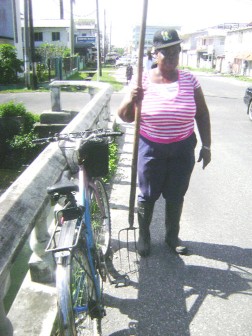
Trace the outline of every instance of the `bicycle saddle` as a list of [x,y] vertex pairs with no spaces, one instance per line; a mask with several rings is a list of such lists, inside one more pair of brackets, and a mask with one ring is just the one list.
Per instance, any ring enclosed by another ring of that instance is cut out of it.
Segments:
[[47,188],[47,193],[50,195],[57,193],[58,193],[61,195],[66,195],[72,192],[77,191],[75,192],[79,191],[79,187],[71,181],[69,180],[62,180]]

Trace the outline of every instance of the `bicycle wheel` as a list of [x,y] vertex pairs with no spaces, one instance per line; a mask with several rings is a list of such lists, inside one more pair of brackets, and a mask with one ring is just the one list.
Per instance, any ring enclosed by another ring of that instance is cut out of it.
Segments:
[[95,244],[98,249],[102,251],[103,256],[108,256],[110,248],[111,238],[111,222],[109,205],[108,198],[105,188],[105,186],[102,180],[98,178],[93,180],[94,187],[95,188],[91,187],[91,201],[90,208],[91,218],[91,222],[94,232],[94,236]]
[[83,252],[83,247],[82,250],[79,246],[72,251],[70,257],[64,258],[58,263],[56,273],[56,282],[58,293],[59,319],[60,335],[64,336],[101,335],[101,320],[104,314],[104,310],[100,300],[96,294],[95,287],[87,257]]
[[72,306],[71,296],[69,284],[70,283],[69,279],[68,258],[61,258],[61,261],[58,260],[56,271],[56,284],[58,299],[58,317],[59,331],[59,335],[67,336],[71,336],[76,335],[74,328],[74,319],[73,315]]

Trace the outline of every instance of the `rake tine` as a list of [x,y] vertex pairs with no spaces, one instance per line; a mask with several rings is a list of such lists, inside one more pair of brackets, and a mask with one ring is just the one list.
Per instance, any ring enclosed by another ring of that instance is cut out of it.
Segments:
[[134,243],[135,257],[136,263],[138,266],[138,260],[139,262],[138,257],[138,252],[136,240],[136,228],[134,231]]
[[119,252],[119,256],[121,268],[122,268],[122,264],[121,251],[121,244],[120,243],[121,239],[120,241],[121,231],[122,231],[121,229],[118,233],[118,240],[119,244],[118,242],[119,246],[118,245]]
[[129,227],[127,228],[121,229],[118,234],[119,248],[119,255],[121,266],[122,268],[122,264],[121,247],[121,236],[122,232],[126,231],[126,239],[127,257],[129,270],[130,272],[132,271],[130,257],[130,246],[129,231],[133,231],[134,233],[133,237],[134,239],[134,247],[136,258],[136,260],[138,260],[137,253],[136,233],[137,228],[135,227]]
[[131,272],[131,264],[130,260],[129,247],[129,231],[133,231],[134,233],[133,238],[134,236],[134,241],[135,253],[137,257],[137,253],[136,238],[136,228],[134,227],[131,228],[127,229],[127,254],[129,269]]

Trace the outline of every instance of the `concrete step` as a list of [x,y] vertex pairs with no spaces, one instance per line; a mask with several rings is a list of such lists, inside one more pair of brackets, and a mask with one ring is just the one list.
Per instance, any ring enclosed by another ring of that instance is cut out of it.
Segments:
[[75,111],[44,111],[46,112],[42,112],[40,116],[40,123],[43,124],[67,124],[79,113]]
[[63,124],[46,124],[36,123],[34,129],[36,133],[37,133],[39,137],[47,137],[56,133],[58,133],[62,131],[67,125],[69,123]]

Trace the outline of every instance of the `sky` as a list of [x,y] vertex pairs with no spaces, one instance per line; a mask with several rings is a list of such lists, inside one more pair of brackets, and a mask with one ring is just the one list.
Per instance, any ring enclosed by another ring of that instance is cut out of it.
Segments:
[[[203,28],[223,23],[245,23],[252,22],[252,0],[212,0],[208,1],[198,0],[148,0],[147,25],[151,25],[168,26],[173,25],[182,27],[182,32]],[[104,30],[104,17],[106,17],[106,31],[111,33],[112,44],[116,46],[125,46],[125,42],[129,39],[132,26],[141,24],[144,0],[76,0],[73,9],[75,19],[82,18],[96,18],[96,1],[99,5],[100,30]],[[34,19],[39,18],[43,19],[50,18],[59,18],[59,0],[32,0]],[[70,0],[64,0],[65,18],[69,16],[69,6]],[[22,9],[23,0],[20,0]]]

